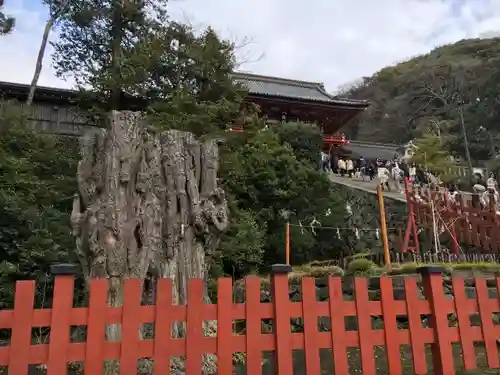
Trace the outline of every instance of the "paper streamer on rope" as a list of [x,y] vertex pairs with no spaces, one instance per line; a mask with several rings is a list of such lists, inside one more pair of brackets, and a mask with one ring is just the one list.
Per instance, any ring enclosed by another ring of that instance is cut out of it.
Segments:
[[350,204],[347,201],[346,206],[346,208],[345,206],[348,215],[351,216],[352,216],[353,212]]
[[316,219],[314,216],[313,219],[310,224],[311,232],[315,235],[317,234],[315,230],[315,226],[321,226],[321,223],[317,220]]
[[303,235],[305,232],[304,226],[303,225],[301,221],[299,219],[299,225],[301,234]]
[[[305,224],[299,219],[297,224],[290,224],[293,226],[299,227],[301,234],[305,234],[309,229],[314,236],[318,234],[317,230],[320,229],[330,230],[334,230],[335,234],[338,239],[342,239],[342,232],[346,231],[353,234],[358,241],[365,233],[372,233],[376,239],[381,239],[381,233],[379,228],[369,228],[347,227],[333,227],[325,226],[323,227],[320,221],[313,217],[310,223]],[[387,230],[397,230],[394,228],[390,228]],[[419,227],[419,233],[423,230]]]

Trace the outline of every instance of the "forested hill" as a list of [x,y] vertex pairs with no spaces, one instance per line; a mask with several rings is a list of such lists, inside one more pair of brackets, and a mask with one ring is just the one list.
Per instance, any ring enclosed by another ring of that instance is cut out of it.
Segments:
[[490,148],[488,137],[488,130],[493,137],[494,144],[500,140],[500,37],[490,39],[470,39],[437,48],[429,53],[381,70],[371,77],[365,77],[351,87],[340,93],[353,98],[370,100],[373,104],[360,118],[358,122],[347,126],[344,132],[353,139],[392,143],[402,143],[414,138],[429,130],[437,134],[439,129],[444,143],[454,154],[463,155],[463,142],[460,130],[462,111],[472,157],[477,160],[488,160]]

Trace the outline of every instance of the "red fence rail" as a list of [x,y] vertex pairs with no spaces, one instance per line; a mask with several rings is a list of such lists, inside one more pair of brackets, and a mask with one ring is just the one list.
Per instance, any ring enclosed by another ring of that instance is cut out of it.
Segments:
[[460,244],[466,245],[492,253],[500,253],[500,216],[498,215],[494,196],[488,197],[488,204],[485,208],[480,205],[480,195],[467,193],[458,194],[454,200],[450,200],[448,191],[436,187],[424,188],[412,188],[409,192],[409,204],[413,205],[416,223],[419,228],[433,229],[434,219],[440,233],[452,241],[455,253],[459,253]]
[[[233,284],[231,278],[218,279],[218,295],[216,304],[203,303],[204,287],[202,280],[189,280],[187,305],[173,305],[172,300],[172,281],[167,279],[158,280],[155,305],[141,305],[141,281],[132,279],[125,282],[123,307],[108,307],[107,302],[107,280],[91,281],[89,307],[73,307],[74,278],[70,275],[56,277],[52,309],[33,309],[35,285],[33,281],[17,282],[14,310],[0,311],[0,329],[11,329],[9,346],[0,347],[0,366],[8,366],[8,375],[26,375],[30,364],[47,364],[47,375],[66,375],[69,361],[83,361],[85,374],[102,374],[103,360],[114,359],[120,360],[120,375],[136,375],[138,358],[146,357],[154,359],[154,374],[168,374],[172,356],[184,356],[187,375],[201,374],[203,353],[214,353],[217,357],[218,375],[233,374],[233,352],[246,352],[246,374],[262,374],[262,351],[275,351],[276,373],[280,375],[293,375],[292,349],[302,349],[305,354],[305,374],[321,374],[319,349],[331,349],[335,374],[349,374],[348,348],[360,348],[362,374],[376,374],[374,346],[385,346],[388,374],[403,374],[400,350],[401,345],[411,345],[414,374],[427,374],[428,368],[424,346],[431,343],[434,374],[455,374],[452,343],[461,345],[463,366],[467,370],[477,368],[474,342],[483,342],[489,368],[500,368],[497,341],[500,337],[500,326],[493,325],[492,314],[500,311],[499,297],[490,298],[485,279],[475,278],[476,298],[466,297],[463,279],[452,279],[454,299],[445,298],[441,269],[422,268],[423,300],[415,278],[404,279],[405,296],[403,300],[394,299],[392,278],[380,277],[380,297],[374,301],[369,298],[366,278],[354,279],[355,298],[346,301],[343,295],[341,278],[329,278],[327,301],[318,301],[315,280],[307,277],[301,280],[301,302],[290,301],[287,265],[273,268],[271,302],[261,302],[261,279],[249,276],[245,283],[246,302],[233,303]],[[31,327],[50,327],[50,342],[46,344],[32,344]],[[105,341],[105,326],[114,323],[121,324],[121,342]],[[86,343],[70,343],[71,326],[87,326]],[[143,323],[154,323],[154,339],[141,339],[138,331]],[[172,338],[173,322],[187,322],[185,337]],[[204,321],[217,321],[217,334],[211,337],[203,334]],[[246,320],[246,333],[239,335],[233,331],[234,320]],[[347,331],[343,320],[347,317],[357,317],[357,330]],[[302,318],[304,332],[291,332],[292,318]],[[261,333],[262,319],[273,319],[273,333]],[[330,331],[318,331],[318,317],[327,318],[331,324]],[[383,321],[383,329],[372,329],[372,319],[376,315]],[[398,328],[397,317],[407,316],[408,329]],[[468,316],[479,313],[481,326],[472,326]],[[457,326],[449,326],[448,314],[456,314]],[[426,328],[422,323],[422,316],[427,316],[431,324]]]

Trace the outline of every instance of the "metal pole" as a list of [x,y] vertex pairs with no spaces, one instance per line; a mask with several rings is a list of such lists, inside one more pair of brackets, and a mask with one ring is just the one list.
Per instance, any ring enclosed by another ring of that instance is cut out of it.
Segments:
[[382,189],[380,185],[377,188],[377,194],[379,206],[380,222],[381,237],[383,245],[384,251],[384,258],[386,266],[390,266],[391,262],[390,255],[388,239],[387,226],[385,211],[384,199]]
[[437,133],[439,140],[440,145],[442,146],[443,142],[442,141],[441,133],[440,124],[439,122],[436,122]]
[[492,153],[492,157],[493,159],[496,158],[496,151],[493,139],[491,133],[487,130],[486,130],[488,137],[490,145],[490,152]]
[[464,141],[465,153],[469,170],[469,180],[472,186],[473,176],[473,169],[472,164],[468,142],[465,125],[464,120],[463,112],[463,108],[461,104],[459,107],[459,112],[461,123],[461,130]]
[[286,221],[285,228],[285,252],[286,264],[289,265],[290,265],[290,222],[288,221]]

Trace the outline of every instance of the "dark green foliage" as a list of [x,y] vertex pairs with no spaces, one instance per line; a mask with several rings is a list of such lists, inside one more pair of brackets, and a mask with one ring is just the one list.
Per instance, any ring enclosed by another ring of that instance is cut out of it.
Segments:
[[238,278],[258,270],[262,265],[266,240],[266,223],[258,220],[257,214],[253,211],[248,209],[239,209],[233,197],[230,201],[230,224],[229,229],[223,236],[217,252],[213,260],[212,268],[212,274],[218,276],[225,274]]
[[165,28],[165,34],[172,42],[164,49],[164,59],[156,65],[152,79],[146,93],[148,100],[152,104],[149,108],[150,120],[154,126],[160,129],[176,128],[192,132],[199,136],[209,134],[213,136],[221,135],[239,115],[244,93],[242,87],[234,83],[229,75],[236,65],[232,43],[220,39],[212,29],[208,29],[200,35],[195,35],[194,30],[187,26],[174,23]]
[[[326,176],[296,156],[293,149],[287,144],[282,144],[277,134],[270,130],[257,133],[242,144],[236,140],[227,144],[222,155],[221,179],[233,202],[239,209],[252,213],[260,231],[265,230],[266,234],[262,259],[263,266],[284,261],[284,230],[285,220],[282,215],[282,211],[290,211],[292,224],[303,220],[305,226],[315,218],[324,226],[340,226],[346,217],[343,203],[332,192],[331,185]],[[336,255],[335,251],[339,252],[343,248],[332,231],[317,229],[316,235],[309,230],[303,230],[293,226],[292,235],[292,263],[299,264],[314,260],[331,258]]]
[[[55,262],[75,262],[74,250],[74,240],[71,235],[69,221],[73,195],[76,190],[75,174],[76,170],[75,139],[58,139],[53,136],[38,133],[24,125],[20,112],[14,106],[3,104],[3,110],[0,114],[0,290],[1,309],[13,305],[13,281],[21,279],[35,279],[39,280],[37,299],[39,305],[44,298],[50,298],[51,294],[41,292],[47,287],[45,283],[49,281],[49,265]],[[12,117],[17,117],[18,121],[14,121]]]
[[70,76],[75,79],[79,88],[91,88],[91,92],[83,91],[81,104],[99,116],[111,108],[149,110],[151,122],[162,129],[173,127],[193,132],[199,135],[219,130],[211,127],[215,123],[224,124],[224,130],[239,112],[243,90],[230,79],[229,73],[235,68],[234,45],[222,39],[210,28],[199,34],[191,26],[169,21],[165,11],[167,0],[150,0],[138,2],[126,2],[126,7],[118,6],[116,1],[79,0],[72,3],[59,22],[61,30],[59,41],[55,43],[54,63],[58,75],[64,77]]
[[11,33],[14,28],[15,24],[15,20],[14,18],[7,15],[1,11],[3,6],[3,1],[0,1],[0,35],[5,35]]
[[[54,44],[54,66],[59,77],[72,77],[80,88],[90,88],[100,108],[106,110],[111,108],[116,109],[125,105],[123,94],[142,95],[141,84],[149,82],[154,71],[154,65],[162,56],[167,41],[160,38],[164,29],[163,24],[167,20],[165,13],[166,0],[123,1],[105,0],[72,0],[58,20],[59,32],[59,39]],[[58,7],[57,0],[51,7]]]
[[377,266],[372,260],[364,258],[358,258],[353,260],[348,264],[347,269],[347,275],[356,276],[369,276],[373,273]]
[[320,156],[320,151],[323,145],[323,136],[321,130],[316,125],[301,123],[282,123],[274,128],[277,133],[281,142],[284,143],[288,143],[292,148],[296,156],[302,161],[307,163],[314,168],[318,168]]
[[425,168],[439,176],[442,181],[446,183],[451,182],[454,178],[454,176],[450,175],[449,170],[453,165],[449,158],[449,153],[443,148],[439,138],[431,134],[426,134],[418,139],[414,142],[415,148],[414,154],[410,161],[416,165],[425,167]]
[[478,131],[480,126],[491,132],[495,144],[500,136],[500,91],[499,87],[500,75],[498,68],[500,61],[500,38],[491,39],[475,39],[465,40],[438,48],[429,53],[391,67],[384,68],[373,76],[365,79],[346,93],[354,98],[371,100],[373,105],[361,117],[359,123],[346,128],[347,134],[361,140],[380,142],[404,143],[421,134],[423,129],[428,129],[430,124],[443,121],[441,132],[446,149],[459,156],[464,156],[463,138],[460,129],[460,118],[458,108],[462,105],[472,159],[488,160],[491,156],[487,133]]

